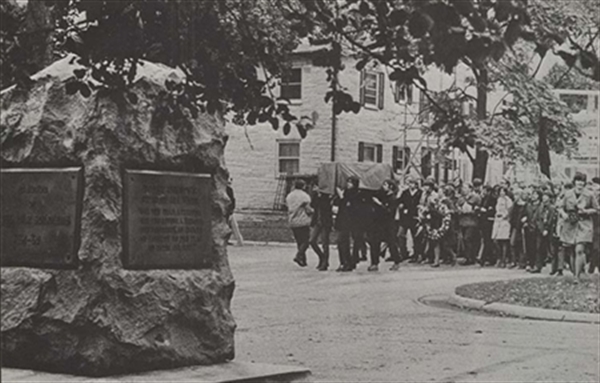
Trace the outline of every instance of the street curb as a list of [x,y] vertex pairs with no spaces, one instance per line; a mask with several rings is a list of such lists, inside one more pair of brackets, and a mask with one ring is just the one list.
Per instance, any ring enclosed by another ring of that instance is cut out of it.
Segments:
[[[292,242],[281,242],[259,241],[252,241],[244,240],[244,244],[242,245],[238,245],[234,243],[227,245],[230,247],[243,247],[247,245],[248,246],[264,246],[287,247],[296,247],[296,243]],[[330,244],[330,249],[337,249],[337,245],[335,244]]]
[[454,293],[448,298],[448,303],[456,307],[473,309],[493,313],[514,316],[525,319],[533,319],[557,321],[584,323],[600,324],[600,314],[587,313],[528,307],[496,302],[488,303],[484,301],[464,297]]
[[240,246],[234,244],[228,246],[240,247],[247,246],[245,245],[252,246],[266,246],[287,247],[294,247],[297,245],[293,242],[281,242],[259,241],[252,241],[244,240],[244,245]]

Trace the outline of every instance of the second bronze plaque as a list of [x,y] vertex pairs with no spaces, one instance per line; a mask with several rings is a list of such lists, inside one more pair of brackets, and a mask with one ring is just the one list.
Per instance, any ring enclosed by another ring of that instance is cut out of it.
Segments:
[[181,269],[210,267],[211,215],[210,193],[211,181],[210,175],[203,174],[149,171],[125,170],[123,182],[123,234],[124,266],[133,269],[163,269],[168,268]]

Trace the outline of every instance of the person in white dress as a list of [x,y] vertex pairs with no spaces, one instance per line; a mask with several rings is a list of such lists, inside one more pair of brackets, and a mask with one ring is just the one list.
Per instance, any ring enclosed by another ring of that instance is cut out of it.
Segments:
[[499,193],[495,209],[496,212],[492,232],[492,239],[496,244],[500,257],[495,265],[498,267],[506,267],[507,263],[511,227],[510,222],[510,215],[513,205],[512,199],[508,196],[506,186],[501,186],[498,191]]

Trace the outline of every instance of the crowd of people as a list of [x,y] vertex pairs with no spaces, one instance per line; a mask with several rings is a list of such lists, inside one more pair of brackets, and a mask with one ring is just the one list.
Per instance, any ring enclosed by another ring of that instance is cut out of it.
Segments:
[[[450,184],[437,185],[433,178],[421,180],[409,177],[400,189],[396,180],[385,180],[378,191],[359,189],[359,178],[349,177],[343,189],[337,188],[333,195],[320,191],[317,185],[313,185],[310,196],[305,190],[307,185],[301,179],[296,182],[293,190],[286,198],[290,226],[297,244],[297,251],[294,260],[299,266],[307,266],[306,252],[311,247],[319,258],[317,269],[323,272],[329,268],[330,233],[335,229],[339,259],[337,271],[346,272],[355,270],[360,261],[367,261],[367,251],[370,256],[369,271],[378,271],[382,258],[392,263],[391,270],[398,270],[402,262],[425,263],[437,268],[441,263],[489,266],[523,269],[532,273],[540,273],[546,264],[551,263],[550,275],[562,275],[566,268],[579,278],[587,272],[592,273],[599,267],[600,249],[600,231],[598,221],[600,213],[600,180],[596,178],[589,182],[584,174],[577,173],[570,184],[554,184],[548,181],[537,184],[510,183],[506,181],[494,186],[484,185],[479,178],[467,185],[459,177]],[[409,235],[412,240],[412,252],[407,245]]]

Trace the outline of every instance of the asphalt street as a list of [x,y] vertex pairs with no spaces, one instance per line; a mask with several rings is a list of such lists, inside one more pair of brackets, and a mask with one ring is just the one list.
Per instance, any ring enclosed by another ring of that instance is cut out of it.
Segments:
[[[490,316],[427,303],[444,300],[458,285],[485,281],[529,277],[522,271],[490,268],[447,266],[436,269],[423,265],[403,264],[399,272],[388,271],[390,264],[382,263],[379,272],[366,272],[367,263],[360,263],[357,271],[351,273],[319,272],[315,270],[316,256],[309,252],[309,267],[301,268],[292,262],[294,247],[290,246],[250,246],[229,248],[229,259],[236,281],[232,309],[238,325],[236,333],[236,361],[304,366],[312,370],[314,381],[327,382],[536,382],[600,382],[600,325],[530,320]],[[332,250],[333,265],[337,267],[337,252]]]

